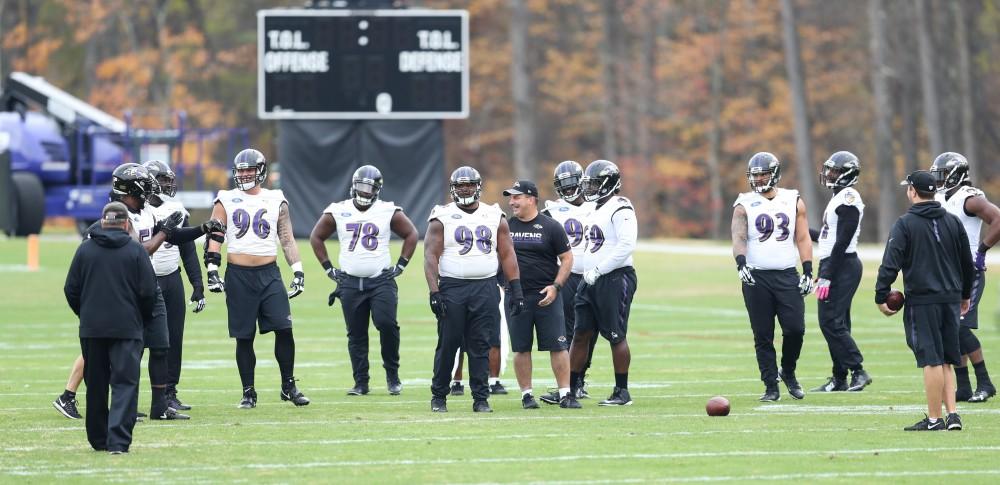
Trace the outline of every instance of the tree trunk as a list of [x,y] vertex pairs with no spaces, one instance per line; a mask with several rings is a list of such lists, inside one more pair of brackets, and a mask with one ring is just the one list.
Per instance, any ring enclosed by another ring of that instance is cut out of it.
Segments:
[[724,49],[728,28],[728,22],[729,0],[724,0],[720,8],[719,24],[716,42],[715,56],[710,68],[710,106],[711,128],[709,135],[709,151],[707,159],[710,191],[711,237],[715,239],[722,239],[726,234],[724,225],[723,190],[721,173],[722,131],[721,114],[724,83]]
[[529,63],[528,41],[530,21],[530,12],[525,0],[512,0],[511,4],[510,33],[512,53],[511,69],[512,91],[514,106],[514,160],[515,176],[519,179],[525,178],[535,179],[534,168],[537,162],[535,158],[535,127],[533,111],[533,102]]
[[931,150],[933,156],[942,153],[944,144],[941,123],[941,118],[935,80],[934,59],[933,45],[927,15],[928,6],[926,0],[916,0],[914,7],[916,11],[917,26],[915,30],[918,38],[918,46],[920,61],[921,80],[926,128]]
[[616,161],[618,154],[617,128],[618,124],[616,113],[618,106],[617,97],[618,83],[617,54],[614,47],[619,44],[618,37],[621,31],[617,28],[619,12],[615,0],[602,0],[602,9],[604,41],[600,46],[600,56],[602,67],[603,90],[602,109],[604,144],[604,153],[603,158]]
[[974,115],[972,96],[972,78],[970,58],[970,47],[966,25],[965,14],[961,1],[956,1],[951,4],[954,12],[955,22],[956,43],[958,51],[958,93],[961,109],[961,129],[962,149],[969,162],[974,165],[976,157]]
[[805,77],[801,57],[793,0],[782,0],[781,5],[784,47],[787,73],[792,99],[796,153],[798,169],[799,189],[806,204],[809,220],[816,224],[819,220],[820,204],[814,179],[811,175],[816,171],[812,158],[811,135],[805,84]]
[[886,14],[882,0],[871,0],[869,4],[870,44],[873,74],[872,78],[875,107],[875,119],[876,165],[878,172],[879,197],[878,206],[878,234],[881,241],[886,238],[897,216],[896,201],[896,191],[891,189],[898,183],[896,175],[893,152],[892,121],[893,114],[890,102],[889,83],[889,72],[886,31]]

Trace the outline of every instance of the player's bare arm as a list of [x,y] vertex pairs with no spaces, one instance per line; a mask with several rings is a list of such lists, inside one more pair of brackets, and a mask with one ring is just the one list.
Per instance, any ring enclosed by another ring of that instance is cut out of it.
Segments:
[[279,213],[277,223],[278,238],[284,254],[287,264],[292,265],[301,261],[297,245],[294,238],[288,205],[285,201],[279,206]]
[[147,254],[151,255],[155,253],[159,248],[166,240],[166,233],[162,232],[158,232],[150,238],[150,239],[141,243]]
[[311,232],[309,241],[313,251],[317,259],[321,264],[325,263],[329,264],[330,259],[324,242],[331,237],[336,232],[336,221],[330,213],[325,213],[320,216]]
[[802,263],[809,262],[811,267],[812,257],[812,241],[810,236],[808,223],[804,201],[800,198],[797,202],[796,213],[795,240]]
[[[228,217],[224,207],[221,202],[216,202],[213,207],[211,218],[220,221],[228,221]],[[217,253],[221,251],[222,242],[209,237],[206,252],[215,252]]]
[[979,218],[984,222],[990,226],[982,239],[981,244],[989,248],[993,247],[1000,239],[1000,209],[996,205],[989,201],[986,197],[981,195],[967,198],[965,202],[965,211]]
[[731,232],[733,247],[733,257],[745,256],[747,252],[748,232],[748,218],[745,208],[741,205],[737,205],[734,209],[731,226]]
[[416,248],[419,238],[419,234],[415,226],[402,210],[397,210],[393,215],[390,224],[391,231],[399,237],[403,239],[403,245],[400,256],[407,261],[411,260]]
[[440,258],[443,253],[444,246],[443,231],[443,224],[437,220],[431,220],[424,237],[425,254],[424,255],[424,270],[428,288],[431,293],[435,293],[439,291],[438,283],[439,277],[439,266]]

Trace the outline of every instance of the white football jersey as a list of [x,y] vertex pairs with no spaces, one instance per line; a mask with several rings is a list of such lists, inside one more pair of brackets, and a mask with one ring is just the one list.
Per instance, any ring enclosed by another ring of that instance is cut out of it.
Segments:
[[354,204],[352,199],[331,203],[323,212],[332,215],[336,223],[337,233],[340,242],[339,267],[351,276],[366,278],[376,276],[386,268],[392,266],[389,245],[391,230],[390,226],[391,220],[396,211],[402,209],[391,202],[376,200],[367,210],[361,211]]
[[[129,210],[128,215],[134,231],[138,235],[140,244],[144,243],[152,238],[157,219],[152,210],[150,205],[147,204],[140,212],[136,213]],[[151,262],[153,259],[153,255],[150,255]],[[160,248],[164,247],[161,244]]]
[[[151,257],[153,267],[154,271],[157,276],[165,276],[174,272],[179,268],[180,262],[180,253],[178,247],[166,242],[165,241]],[[163,202],[159,207],[147,206],[151,210],[157,220],[164,220],[174,212],[179,210],[186,218],[190,215],[181,202],[162,194],[160,197]]]
[[800,259],[794,237],[795,225],[799,195],[797,190],[776,188],[777,194],[773,199],[769,200],[761,194],[754,192],[741,193],[733,206],[742,205],[747,212],[748,229],[747,263],[752,269],[775,270],[782,270],[795,267]]
[[[586,271],[596,267],[611,256],[618,245],[624,242],[619,240],[619,235],[614,223],[622,216],[636,219],[633,206],[628,198],[614,195],[600,207],[593,206],[587,217],[585,227],[586,245],[582,259],[582,270]],[[629,254],[625,258],[610,265],[601,265],[601,272],[605,274],[616,269],[633,265],[633,256]],[[625,237],[630,237],[633,248],[638,234],[632,234]],[[623,213],[615,217],[619,212]]]
[[505,215],[496,204],[490,205],[480,202],[476,211],[470,214],[459,208],[453,203],[433,208],[428,221],[439,220],[443,225],[444,248],[439,264],[439,276],[463,279],[483,279],[496,276],[499,260],[496,252],[498,231],[501,219]]
[[980,190],[971,186],[962,186],[949,198],[946,199],[945,193],[941,192],[936,194],[936,198],[948,212],[957,216],[961,221],[966,231],[970,244],[973,257],[975,257],[980,241],[980,237],[982,221],[979,217],[968,215],[965,210],[965,203],[968,198],[978,196],[982,196],[985,194]]
[[586,237],[584,229],[588,216],[595,206],[594,202],[585,202],[578,207],[561,199],[554,201],[546,201],[544,210],[554,219],[562,225],[568,237],[574,259],[572,273],[582,274],[584,270],[584,260],[586,249]]
[[237,189],[220,191],[215,201],[222,203],[227,215],[226,243],[228,253],[261,256],[277,256],[277,222],[281,203],[286,202],[282,190],[262,189],[257,195],[251,195]]
[[839,216],[835,212],[841,205],[856,207],[859,211],[859,224],[846,249],[845,253],[856,253],[858,240],[861,230],[860,222],[863,218],[865,206],[860,195],[855,189],[849,187],[841,190],[832,197],[827,206],[823,215],[823,224],[820,231],[816,259],[821,260],[830,256],[837,237]]

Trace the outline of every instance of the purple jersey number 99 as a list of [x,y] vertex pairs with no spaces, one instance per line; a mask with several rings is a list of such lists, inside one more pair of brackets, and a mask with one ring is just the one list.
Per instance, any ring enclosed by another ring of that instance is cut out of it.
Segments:
[[591,253],[596,253],[602,248],[605,241],[605,236],[603,232],[599,226],[594,225],[589,228],[588,235],[589,245],[589,249]]
[[564,227],[567,235],[570,239],[570,243],[571,247],[576,247],[584,240],[584,227],[581,222],[572,218],[565,220]]

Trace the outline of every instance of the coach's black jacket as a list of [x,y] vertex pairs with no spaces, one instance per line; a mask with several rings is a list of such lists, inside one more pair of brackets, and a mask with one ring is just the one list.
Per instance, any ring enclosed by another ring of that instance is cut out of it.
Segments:
[[157,281],[147,252],[123,230],[96,228],[89,233],[91,237],[79,246],[71,264],[64,287],[64,292],[68,303],[80,320],[79,338],[142,339],[144,322],[151,320],[155,301]]
[[904,289],[907,303],[916,304],[953,303],[970,298],[974,274],[973,264],[968,237],[960,220],[946,211],[938,202],[921,202],[911,206],[908,212],[898,219],[891,230],[876,283],[875,302],[880,305],[886,301],[891,285],[895,280],[899,271],[903,271]]

